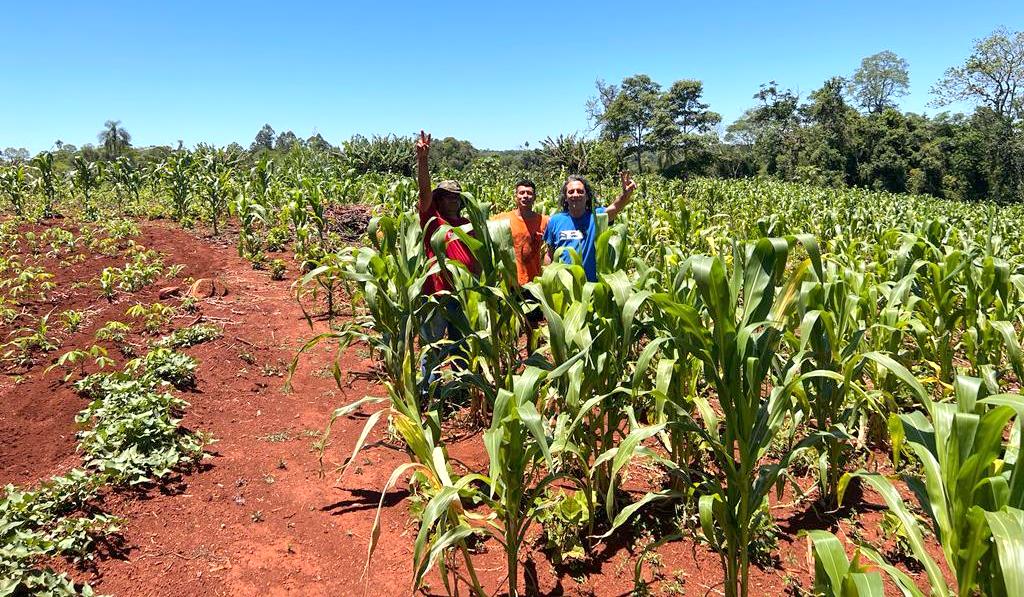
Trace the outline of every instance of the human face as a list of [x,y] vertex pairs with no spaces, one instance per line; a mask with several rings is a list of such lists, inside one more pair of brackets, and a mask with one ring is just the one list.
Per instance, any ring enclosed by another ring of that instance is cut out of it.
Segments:
[[436,199],[438,213],[446,220],[459,219],[462,207],[462,200],[460,196],[453,193],[443,192]]
[[586,210],[587,200],[587,195],[585,187],[582,181],[573,180],[568,183],[565,191],[569,214],[574,217],[578,217],[584,214]]
[[522,212],[528,213],[532,211],[535,200],[535,193],[534,189],[528,186],[522,185],[516,187],[515,192],[516,202],[518,209]]

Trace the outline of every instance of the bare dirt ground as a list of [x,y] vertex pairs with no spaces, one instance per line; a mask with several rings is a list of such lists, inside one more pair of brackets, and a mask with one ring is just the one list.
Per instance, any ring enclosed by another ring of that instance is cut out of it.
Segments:
[[[283,390],[288,365],[304,341],[327,327],[321,320],[311,330],[289,287],[297,275],[291,262],[287,280],[276,282],[238,257],[232,244],[210,240],[163,222],[148,222],[136,242],[166,254],[165,264],[185,263],[182,276],[219,279],[230,291],[225,297],[200,300],[202,318],[225,326],[223,338],[185,350],[200,361],[197,389],[184,395],[191,404],[182,425],[214,436],[204,467],[146,491],[120,491],[106,496],[105,508],[126,519],[119,541],[105,549],[91,569],[70,570],[77,580],[90,582],[99,593],[121,595],[399,595],[410,594],[412,549],[417,529],[409,513],[403,482],[384,496],[381,539],[368,576],[363,574],[370,531],[382,487],[394,468],[408,458],[382,438],[382,424],[345,478],[337,483],[336,465],[345,460],[363,427],[366,414],[337,421],[331,435],[322,477],[316,446],[332,410],[366,395],[383,395],[382,383],[372,375],[372,363],[358,346],[340,355],[340,369],[350,383],[339,390],[330,372],[334,347],[324,345],[302,360],[289,394]],[[0,483],[28,484],[77,466],[74,417],[86,401],[61,382],[59,371],[43,374],[44,362],[23,373],[22,383],[0,377]],[[596,547],[590,564],[580,570],[556,569],[535,547],[520,556],[530,583],[526,594],[630,595],[638,549],[635,535],[620,539]],[[92,314],[80,331],[64,338],[60,351],[91,344],[95,330],[111,319],[130,321],[123,313],[130,304],[156,302],[161,287],[176,283],[162,281],[110,304],[99,296],[95,278],[106,265],[122,265],[123,259],[95,255],[78,265],[58,271],[58,305],[38,305],[36,309],[90,309]],[[813,572],[800,529],[830,527],[848,540],[848,523],[817,519],[807,506],[787,506],[788,491],[774,511],[782,531],[775,565],[754,569],[751,594],[784,594],[795,582],[807,587]],[[722,573],[717,554],[691,537],[664,545],[646,563],[644,576],[659,575],[654,594],[720,595]],[[485,542],[475,565],[490,594],[499,592],[505,581],[503,555],[497,543]],[[486,459],[478,434],[451,446],[451,456],[471,466]],[[879,498],[867,495],[858,515],[866,537],[878,536]],[[444,594],[437,572],[430,576],[428,594]],[[196,316],[180,315],[171,327],[187,326]],[[70,283],[85,280],[89,283],[73,290]]]

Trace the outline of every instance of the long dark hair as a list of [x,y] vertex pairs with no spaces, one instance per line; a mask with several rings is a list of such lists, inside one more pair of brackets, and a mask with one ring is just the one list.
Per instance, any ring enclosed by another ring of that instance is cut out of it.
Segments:
[[560,196],[560,205],[563,212],[569,213],[566,193],[569,182],[577,181],[582,182],[585,190],[587,200],[586,209],[590,212],[593,208],[593,202],[594,194],[589,183],[583,176],[574,174],[568,176],[561,189]]

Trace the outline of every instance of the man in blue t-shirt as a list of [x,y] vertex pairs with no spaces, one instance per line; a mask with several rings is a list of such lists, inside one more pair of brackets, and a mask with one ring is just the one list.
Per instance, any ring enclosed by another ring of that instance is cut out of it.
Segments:
[[[549,258],[553,261],[562,247],[575,250],[581,257],[587,279],[592,282],[597,280],[595,241],[595,213],[607,213],[609,222],[613,221],[618,214],[630,201],[636,185],[627,171],[620,174],[622,186],[622,192],[617,199],[608,206],[594,208],[593,203],[594,196],[590,184],[580,175],[570,175],[561,189],[561,212],[555,214],[550,217],[543,239],[547,245]],[[568,251],[562,251],[559,258],[565,263],[572,263],[571,257]]]

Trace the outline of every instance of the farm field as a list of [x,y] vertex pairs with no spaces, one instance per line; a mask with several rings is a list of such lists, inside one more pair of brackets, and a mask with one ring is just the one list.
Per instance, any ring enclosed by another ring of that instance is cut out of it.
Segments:
[[[196,320],[224,326],[225,336],[187,351],[199,361],[196,388],[182,394],[190,404],[182,425],[211,434],[218,441],[206,449],[211,456],[196,469],[171,477],[158,487],[110,493],[100,500],[103,510],[126,519],[116,540],[98,546],[96,559],[83,568],[57,566],[98,592],[113,594],[334,594],[361,582],[365,548],[381,486],[402,455],[392,447],[364,451],[362,467],[340,485],[320,476],[315,446],[334,404],[350,398],[382,393],[372,380],[373,363],[354,348],[347,350],[339,364],[354,380],[340,390],[326,369],[333,361],[328,350],[313,355],[296,373],[293,393],[283,393],[283,374],[310,330],[286,282],[269,282],[267,273],[254,271],[226,242],[202,238],[165,222],[144,223],[133,240],[164,255],[164,262],[185,265],[180,276],[216,280],[229,289],[227,296],[201,299],[197,314],[183,313],[168,323],[168,330]],[[75,414],[87,403],[53,373],[45,374],[30,366],[17,382],[6,379],[2,391],[2,482],[26,487],[77,466]],[[619,542],[604,547],[596,562],[571,573],[546,566],[535,571],[542,594],[568,592],[619,594],[632,589],[633,546]],[[375,566],[371,590],[405,592],[412,571],[403,535],[413,529],[399,489],[389,492],[383,519],[384,536],[377,557],[391,565]],[[161,280],[131,295],[131,301],[95,301],[95,289],[72,291],[45,309],[78,309],[90,314],[82,328],[62,339],[61,350],[88,347],[96,330],[108,320],[122,320],[127,303],[158,301],[160,289],[182,287],[181,280]],[[665,568],[675,570],[672,582],[715,584],[718,562],[707,548],[678,544],[659,549]],[[54,279],[59,289],[122,262],[121,255],[96,255]],[[471,437],[452,443],[452,456],[470,464],[487,460]],[[362,425],[358,419],[334,425],[332,445],[346,446],[355,442]],[[779,569],[756,576],[755,586],[782,590],[786,582]],[[791,558],[800,558],[800,569],[787,572],[806,581],[808,573],[799,541],[782,546]],[[485,551],[481,566],[495,568],[481,576],[495,583],[501,561]],[[149,337],[133,332],[125,342],[143,344]],[[37,234],[67,224],[60,221],[51,226],[31,227]],[[797,509],[791,509],[792,525],[800,525]],[[180,303],[181,294],[163,302]]]
[[[401,175],[354,174],[316,150],[298,147],[284,161],[244,164],[222,150],[174,153],[152,170],[88,182],[88,164],[80,164],[65,195],[27,184],[21,211],[0,224],[4,335],[0,447],[4,590],[138,594],[324,594],[365,590],[367,594],[757,594],[1018,594],[1024,478],[1018,475],[1022,305],[1020,208],[855,190],[837,190],[773,181],[639,178],[638,197],[613,224],[598,219],[597,282],[587,282],[581,265],[554,263],[525,288],[539,303],[546,321],[530,336],[522,303],[511,300],[516,276],[508,228],[487,219],[510,205],[515,177],[489,163],[462,175],[479,272],[428,258],[414,206],[415,182]],[[441,307],[421,287],[440,267],[452,277],[451,297],[465,314],[464,367],[446,360],[439,379],[427,385],[418,362],[447,348],[419,340],[421,324]],[[538,179],[539,209],[552,211],[562,178]],[[597,197],[614,196],[615,181],[599,181]]]

